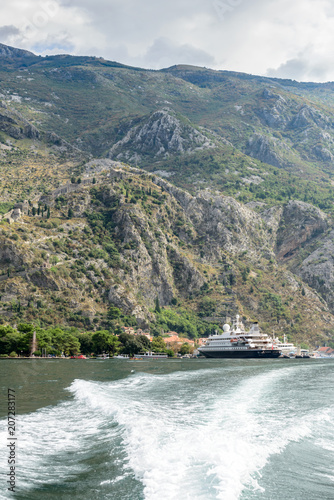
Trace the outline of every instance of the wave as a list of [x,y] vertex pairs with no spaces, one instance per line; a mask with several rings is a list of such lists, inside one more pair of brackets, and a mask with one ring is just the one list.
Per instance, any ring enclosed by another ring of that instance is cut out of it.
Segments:
[[[333,412],[326,407],[319,409],[298,398],[298,389],[291,386],[291,380],[303,379],[303,366],[258,365],[243,365],[239,369],[227,370],[223,367],[204,370],[175,372],[165,375],[135,373],[124,379],[111,382],[95,382],[75,380],[68,389],[73,394],[73,400],[20,417],[19,443],[20,453],[21,487],[27,490],[46,484],[55,485],[60,479],[70,482],[76,478],[91,474],[91,459],[98,453],[105,453],[104,462],[110,462],[109,466],[101,469],[101,474],[95,474],[96,488],[104,491],[102,498],[115,498],[108,491],[132,477],[142,485],[138,498],[149,500],[173,500],[177,499],[206,500],[215,499],[236,500],[248,492],[263,492],[260,473],[273,455],[282,453],[290,443],[299,441],[316,434],[326,418],[333,423]],[[111,463],[118,471],[110,474]]]

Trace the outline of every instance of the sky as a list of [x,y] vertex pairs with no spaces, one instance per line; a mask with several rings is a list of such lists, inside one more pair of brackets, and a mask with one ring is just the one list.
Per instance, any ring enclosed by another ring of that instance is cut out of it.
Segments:
[[0,30],[0,42],[9,45],[43,55],[66,53],[74,55],[91,55],[139,67],[158,69],[178,64],[187,64],[225,70],[231,70],[260,75],[319,82],[334,81],[334,0],[328,0],[16,0],[12,0],[1,7]]

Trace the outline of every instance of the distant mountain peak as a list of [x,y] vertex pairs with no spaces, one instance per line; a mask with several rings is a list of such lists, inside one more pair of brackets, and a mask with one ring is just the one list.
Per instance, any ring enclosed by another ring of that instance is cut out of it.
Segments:
[[0,57],[7,57],[13,58],[20,57],[38,57],[33,53],[29,51],[22,49],[20,49],[0,43]]

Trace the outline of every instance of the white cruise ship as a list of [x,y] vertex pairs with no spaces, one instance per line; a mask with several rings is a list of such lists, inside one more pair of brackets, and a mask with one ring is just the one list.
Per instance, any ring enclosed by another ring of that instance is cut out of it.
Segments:
[[281,353],[280,349],[276,346],[275,340],[266,334],[260,332],[258,324],[255,322],[249,332],[246,332],[238,314],[233,323],[232,330],[228,324],[223,325],[223,334],[216,334],[209,337],[205,345],[198,348],[200,353],[209,358],[277,358]]

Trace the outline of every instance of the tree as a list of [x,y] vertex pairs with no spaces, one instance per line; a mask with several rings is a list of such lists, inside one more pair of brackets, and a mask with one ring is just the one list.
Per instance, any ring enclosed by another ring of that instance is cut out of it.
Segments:
[[47,213],[47,219],[51,218],[50,217],[50,209],[48,206]]
[[142,350],[142,346],[141,343],[138,342],[134,336],[130,336],[133,337],[126,342],[122,351],[123,353],[128,354],[131,356],[133,356],[138,353]]
[[140,335],[136,337],[136,338],[141,345],[143,350],[151,350],[151,341],[144,335]]
[[92,339],[94,348],[94,352],[98,353],[109,352],[113,354],[116,352],[121,343],[118,338],[114,335],[110,334],[110,332],[106,330],[101,330],[93,334]]
[[117,352],[121,344],[117,336],[113,335],[110,336],[109,345],[109,352],[113,355]]
[[230,273],[229,276],[229,282],[231,286],[235,285],[236,283],[236,278],[234,274],[232,273]]
[[105,330],[101,330],[96,332],[95,332],[92,337],[93,344],[94,348],[94,352],[99,353],[100,353],[104,352],[108,350],[109,341],[110,339],[110,335],[109,331]]
[[22,336],[16,331],[10,327],[1,327],[0,338],[0,354],[8,354],[13,351],[20,352],[19,345]]
[[188,354],[192,352],[192,347],[187,343],[183,343],[181,347],[179,352],[180,352],[181,356],[182,355]]
[[108,318],[114,320],[114,319],[118,319],[121,315],[121,313],[120,309],[114,306],[111,306],[108,311],[108,315],[107,313]]
[[59,328],[54,328],[49,330],[52,336],[52,343],[54,347],[57,351],[64,352],[65,355],[71,355],[80,353],[80,343],[78,339],[73,335],[67,332],[65,332]]
[[36,209],[33,205],[32,210],[32,215],[35,216],[36,214]]
[[17,329],[20,333],[28,333],[33,332],[34,328],[34,326],[30,324],[23,323],[19,323],[21,324],[18,324]]
[[127,342],[135,337],[134,336],[126,333],[122,331],[123,332],[119,334],[118,338],[122,345],[125,346],[126,342]]
[[241,274],[243,282],[246,282],[247,281],[250,270],[248,266],[246,266],[246,267],[242,269]]
[[159,313],[157,314],[161,313],[161,310],[158,295],[155,300],[155,312]]
[[42,350],[44,349],[49,353],[54,350],[53,349],[52,338],[52,334],[48,331],[38,328],[36,330],[36,337],[38,344],[38,348]]
[[73,209],[70,207],[69,206],[68,213],[68,218],[71,219],[74,215]]
[[166,345],[164,341],[162,336],[157,336],[159,337],[154,337],[151,344],[152,350],[158,352],[164,352],[166,348]]
[[88,332],[83,332],[85,333],[78,333],[74,335],[78,338],[78,339],[80,343],[80,352],[83,354],[91,354],[94,350],[92,337],[92,333]]
[[203,297],[205,298],[201,299],[198,305],[198,310],[201,316],[209,316],[215,312],[217,304],[215,300],[208,297]]

